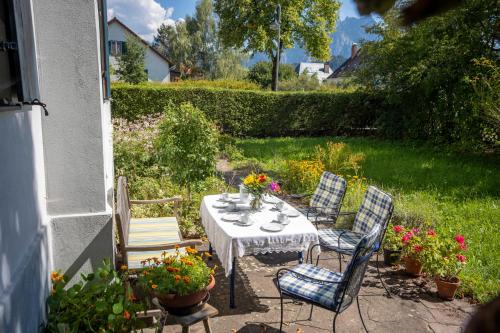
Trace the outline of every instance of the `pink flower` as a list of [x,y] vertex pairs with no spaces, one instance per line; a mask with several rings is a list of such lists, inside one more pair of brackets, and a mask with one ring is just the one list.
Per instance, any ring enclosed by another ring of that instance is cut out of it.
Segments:
[[431,229],[430,228],[427,232],[427,235],[432,237],[436,236],[436,234],[435,230]]
[[456,242],[460,244],[464,244],[465,240],[464,236],[463,236],[459,234],[455,236],[455,238]]
[[274,192],[280,192],[281,189],[279,184],[278,183],[273,181],[273,183],[272,181],[270,185],[269,185],[271,190]]
[[402,242],[405,244],[407,244],[409,242],[413,235],[411,232],[407,232],[402,238]]
[[419,245],[415,245],[413,248],[414,251],[418,253],[422,251],[423,250],[423,246]]
[[414,234],[419,234],[420,233],[420,229],[418,228],[413,228],[412,231]]
[[397,225],[393,227],[393,230],[397,233],[399,233],[403,231],[404,227],[400,225]]
[[461,254],[457,254],[456,256],[457,260],[461,262],[461,263],[465,263],[466,259],[466,257],[465,256]]
[[459,244],[460,249],[464,251],[468,250],[467,249],[467,245],[464,243],[460,243],[462,244]]

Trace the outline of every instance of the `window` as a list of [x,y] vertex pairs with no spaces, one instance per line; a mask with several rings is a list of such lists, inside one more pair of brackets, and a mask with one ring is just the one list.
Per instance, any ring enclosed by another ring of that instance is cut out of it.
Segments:
[[0,5],[0,105],[13,105],[23,100],[20,73],[18,46],[16,32],[16,28],[14,20],[13,3],[10,1],[3,1]]
[[102,86],[103,98],[108,100],[111,96],[110,87],[109,60],[109,56],[110,48],[108,41],[108,32],[107,15],[106,0],[98,0],[99,23],[100,45],[101,69]]
[[0,3],[0,106],[17,105],[21,103],[33,103],[35,99],[39,99],[38,80],[36,61],[35,45],[31,12],[31,1],[3,0]]
[[122,41],[121,41],[111,40],[113,41],[109,41],[110,55],[115,56],[120,56],[124,54],[126,54],[126,42]]

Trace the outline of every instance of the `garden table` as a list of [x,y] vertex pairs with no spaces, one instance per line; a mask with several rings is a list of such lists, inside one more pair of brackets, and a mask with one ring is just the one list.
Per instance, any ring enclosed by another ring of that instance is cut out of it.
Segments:
[[[290,223],[282,230],[277,232],[264,231],[261,227],[265,224],[277,219],[278,211],[274,208],[274,204],[264,203],[259,211],[252,212],[250,217],[253,222],[251,226],[241,226],[236,223],[223,220],[223,216],[228,213],[226,209],[213,207],[219,203],[220,195],[210,195],[203,198],[200,209],[201,220],[209,241],[211,249],[215,249],[225,271],[226,276],[230,276],[230,307],[235,308],[234,291],[236,258],[248,255],[255,255],[276,252],[298,252],[300,263],[304,255],[312,245],[320,243],[317,230],[307,218],[288,203],[284,202],[284,210],[295,211],[298,216],[289,218]],[[272,201],[282,201],[278,197],[271,196]],[[243,215],[245,210],[235,213]],[[236,199],[237,194],[231,194]]]

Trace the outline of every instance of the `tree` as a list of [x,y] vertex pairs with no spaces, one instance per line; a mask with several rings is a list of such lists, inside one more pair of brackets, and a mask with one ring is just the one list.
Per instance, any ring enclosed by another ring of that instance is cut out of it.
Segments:
[[155,146],[160,162],[169,171],[173,181],[182,186],[186,187],[188,191],[188,196],[190,199],[190,190],[193,185],[205,179],[215,173],[216,156],[218,149],[218,144],[217,140],[218,134],[216,127],[211,121],[207,119],[204,113],[189,103],[183,103],[179,106],[170,105],[165,108],[165,115],[159,126],[159,134]]
[[[274,69],[274,65],[269,62],[260,61],[262,62],[258,62],[251,67],[248,72],[247,79],[252,82],[259,84],[263,88],[269,88],[272,84]],[[279,81],[286,81],[294,79],[298,76],[297,75],[292,64],[280,64],[279,69]]]
[[362,66],[356,74],[358,81],[369,91],[383,94],[389,110],[381,121],[379,127],[389,135],[419,139],[425,139],[445,143],[462,143],[469,147],[480,138],[480,134],[484,128],[484,115],[479,114],[485,108],[478,108],[473,104],[477,93],[469,82],[471,78],[489,76],[478,74],[484,69],[474,65],[478,59],[487,59],[494,68],[500,66],[500,55],[497,47],[500,42],[497,33],[500,22],[500,8],[498,0],[467,0],[464,5],[439,16],[435,16],[410,27],[402,27],[397,8],[384,17],[384,21],[373,28],[373,32],[379,34],[381,38],[376,41],[365,43],[362,47]]
[[[297,44],[305,47],[312,57],[321,60],[328,60],[331,55],[329,45],[331,41],[330,34],[334,32],[340,6],[339,1],[335,0],[292,0],[286,1],[272,0],[245,1],[223,0],[215,0],[215,11],[219,17],[219,35],[224,46],[243,48],[247,51],[256,52],[265,52],[272,61],[273,65],[272,85],[275,89],[277,80],[274,73],[277,65],[278,56],[285,49],[290,48]],[[277,32],[271,27],[275,19],[276,6],[279,2],[281,6],[280,40],[276,42]]]
[[137,84],[148,80],[148,76],[145,70],[145,55],[146,49],[136,37],[132,36],[128,36],[126,42],[126,51],[118,59],[118,69],[115,71],[119,79],[128,83]]
[[217,35],[217,29],[211,0],[200,0],[197,4],[194,17],[186,16],[183,21],[179,21],[173,26],[162,24],[158,30],[154,43],[155,47],[166,54],[172,61],[178,65],[181,75],[185,76],[189,73],[200,72],[205,76],[210,77],[214,75],[216,61],[219,48],[219,43]]
[[213,77],[216,79],[239,80],[243,80],[247,75],[248,71],[243,64],[248,59],[247,55],[238,50],[227,48],[221,50],[217,56],[215,64],[215,72]]

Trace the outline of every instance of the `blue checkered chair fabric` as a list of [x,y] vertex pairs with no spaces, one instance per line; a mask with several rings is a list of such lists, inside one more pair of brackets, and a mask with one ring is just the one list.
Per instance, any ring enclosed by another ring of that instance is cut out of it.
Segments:
[[[353,257],[348,267],[344,273],[334,272],[327,269],[310,264],[301,264],[291,269],[281,269],[278,273],[277,279],[280,292],[293,298],[298,298],[334,311],[343,310],[349,306],[352,301],[357,295],[350,294],[344,303],[344,295],[349,291],[354,291],[358,292],[365,272],[367,263],[372,252],[380,227],[377,225],[369,234],[362,237],[355,247]],[[361,279],[361,281],[353,281],[353,277]],[[286,271],[284,274],[280,275],[280,271]]]
[[345,179],[325,170],[321,176],[319,183],[314,193],[311,198],[309,207],[306,212],[308,219],[314,222],[335,222],[336,219],[340,211],[341,206],[346,190],[346,183]]
[[324,229],[318,230],[320,243],[324,247],[337,252],[351,255],[354,251],[356,245],[364,235],[371,232],[375,226],[380,225],[380,229],[383,233],[386,228],[393,209],[393,205],[392,198],[384,192],[371,185],[366,192],[364,198],[355,218],[352,230],[334,229]]

